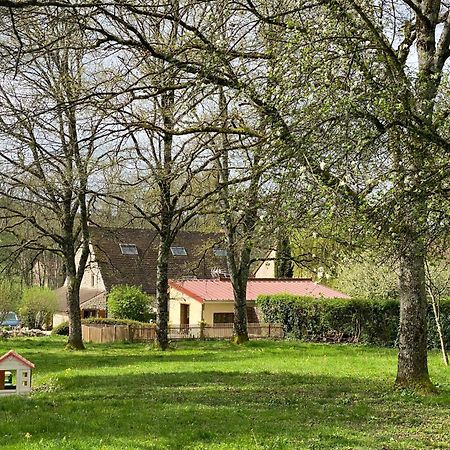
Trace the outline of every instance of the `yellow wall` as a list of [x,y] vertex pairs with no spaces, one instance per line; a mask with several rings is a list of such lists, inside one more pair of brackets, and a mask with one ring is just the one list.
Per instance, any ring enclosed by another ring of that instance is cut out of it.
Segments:
[[209,325],[213,325],[213,313],[234,313],[234,301],[229,301],[227,302],[209,302],[205,303],[204,310],[204,321]]
[[[275,278],[275,260],[266,260],[268,261],[263,261],[259,268],[258,269],[254,274],[254,278]],[[276,252],[272,250],[268,256],[268,258],[275,258],[276,256]]]
[[176,290],[170,287],[169,315],[169,321],[173,325],[180,325],[180,314],[181,304],[189,304],[189,324],[193,326],[197,326],[201,322],[202,318],[202,308],[203,304],[192,298],[188,296],[183,294]]
[[[224,301],[208,301],[201,303],[194,299],[186,295],[181,293],[175,289],[171,288],[170,290],[169,313],[169,320],[172,325],[180,325],[180,304],[190,304],[189,313],[189,324],[196,327],[203,318],[207,325],[213,325],[213,317],[214,313],[234,313],[234,300]],[[255,307],[255,301],[250,301],[246,303],[250,307]]]
[[66,313],[60,312],[53,314],[53,327],[54,327],[66,321],[68,321],[68,314]]
[[[213,317],[214,313],[234,313],[234,300],[228,301],[216,301],[206,302],[204,305],[204,310],[203,317],[205,322],[209,325],[213,325]],[[247,304],[248,307],[255,307],[255,301],[248,301]]]

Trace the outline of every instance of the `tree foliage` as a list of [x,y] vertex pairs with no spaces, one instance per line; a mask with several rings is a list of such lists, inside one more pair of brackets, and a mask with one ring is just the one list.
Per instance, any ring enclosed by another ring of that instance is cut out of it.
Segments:
[[395,272],[395,267],[386,264],[376,260],[368,255],[363,256],[352,261],[348,260],[341,263],[337,277],[334,286],[353,297],[360,298],[398,298],[398,278]]
[[0,279],[0,323],[5,320],[6,316],[9,312],[16,312],[20,304],[22,293],[22,289],[21,284],[13,280],[7,279]]
[[23,325],[29,328],[33,328],[40,329],[51,326],[53,315],[56,311],[57,307],[57,300],[55,292],[48,288],[35,286],[24,289],[19,309],[19,314]]

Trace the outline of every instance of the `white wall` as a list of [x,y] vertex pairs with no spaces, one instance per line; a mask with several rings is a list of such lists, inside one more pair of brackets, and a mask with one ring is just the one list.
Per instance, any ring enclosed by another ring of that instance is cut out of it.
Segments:
[[66,313],[58,312],[53,315],[53,327],[55,327],[60,324],[69,320],[68,314]]
[[[95,258],[95,253],[92,245],[90,245],[90,254],[83,277],[81,283],[81,288],[104,290],[106,290],[101,274],[99,266]],[[77,251],[76,260],[76,264],[78,268],[81,255],[81,249]]]
[[[16,371],[16,390],[1,390],[0,395],[7,395],[15,393],[26,393],[31,391],[31,372],[30,367],[24,364],[20,361],[13,357],[11,360],[8,359],[0,363],[0,370],[11,371]],[[26,386],[23,385],[26,384]]]

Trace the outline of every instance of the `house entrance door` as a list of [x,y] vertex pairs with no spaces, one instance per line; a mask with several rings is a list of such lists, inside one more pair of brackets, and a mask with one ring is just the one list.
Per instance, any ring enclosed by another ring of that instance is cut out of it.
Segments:
[[189,305],[187,304],[181,304],[180,307],[180,324],[183,329],[188,329],[189,327]]

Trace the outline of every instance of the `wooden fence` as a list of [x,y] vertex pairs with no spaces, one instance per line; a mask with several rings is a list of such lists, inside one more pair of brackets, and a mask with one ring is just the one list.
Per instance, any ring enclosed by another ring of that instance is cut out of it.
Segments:
[[[155,340],[156,336],[156,331],[154,327],[141,327],[133,325],[90,324],[85,326],[83,323],[82,328],[83,339],[87,342],[99,343],[120,342],[126,341],[131,342],[151,342]],[[173,340],[184,339],[228,339],[232,337],[233,333],[233,328],[232,324],[222,324],[211,326],[189,326],[181,325],[169,327],[169,339]],[[282,326],[278,324],[269,324],[249,323],[248,328],[249,338],[284,338],[284,333]]]

